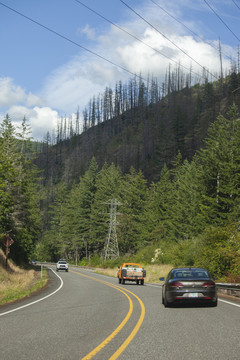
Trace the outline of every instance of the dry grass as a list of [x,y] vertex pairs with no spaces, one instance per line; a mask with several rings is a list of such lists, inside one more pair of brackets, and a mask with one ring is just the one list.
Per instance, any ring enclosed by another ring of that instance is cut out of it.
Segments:
[[[30,269],[32,270],[25,270],[20,268],[15,265],[9,260],[9,265],[8,272],[0,263],[0,305],[20,299],[39,289],[45,285],[47,281],[46,272],[41,280],[41,272]],[[4,255],[1,249],[0,251],[0,256],[4,259]]]
[[[174,267],[170,265],[161,264],[163,265],[147,265],[143,267],[146,269],[146,274],[147,274],[145,279],[146,283],[160,283],[159,277],[166,277],[167,273]],[[116,266],[116,268],[110,269],[111,268],[103,269],[98,268],[95,272],[114,277],[117,277],[117,273],[118,269]]]

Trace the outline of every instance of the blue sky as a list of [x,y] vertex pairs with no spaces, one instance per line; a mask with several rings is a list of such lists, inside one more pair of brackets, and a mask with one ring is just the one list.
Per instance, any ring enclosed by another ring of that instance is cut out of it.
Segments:
[[[101,17],[75,0],[0,0],[0,120],[8,113],[16,125],[25,115],[32,129],[32,134],[35,139],[42,140],[47,131],[52,131],[56,126],[59,117],[74,114],[79,106],[80,113],[93,96],[103,92],[106,86],[115,87],[116,82],[120,80],[124,82],[131,77],[131,73],[141,73],[144,77],[148,74],[156,76],[161,84],[164,79],[169,63],[173,69],[178,62],[186,69],[192,68],[201,81],[202,67],[206,68],[217,78],[220,73],[219,53],[216,49],[220,38],[223,55],[223,65],[224,73],[228,72],[231,66],[230,58],[237,62],[237,50],[240,43],[240,0],[154,0],[114,0],[85,0],[79,1],[103,16]],[[78,44],[78,46],[49,31],[26,18],[33,20]],[[110,23],[110,21],[135,36],[135,39]],[[104,60],[81,48],[81,46],[105,58]],[[22,16],[2,5],[3,4],[26,16]],[[119,66],[113,66],[107,60]],[[131,11],[130,6],[136,13]],[[137,41],[136,37],[142,41]]]

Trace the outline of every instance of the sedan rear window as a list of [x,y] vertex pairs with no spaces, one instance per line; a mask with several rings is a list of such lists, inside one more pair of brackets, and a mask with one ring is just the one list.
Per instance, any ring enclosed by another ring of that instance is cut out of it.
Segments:
[[201,270],[190,269],[188,270],[179,270],[173,271],[172,276],[172,278],[183,279],[209,279],[209,275],[208,275],[207,271]]

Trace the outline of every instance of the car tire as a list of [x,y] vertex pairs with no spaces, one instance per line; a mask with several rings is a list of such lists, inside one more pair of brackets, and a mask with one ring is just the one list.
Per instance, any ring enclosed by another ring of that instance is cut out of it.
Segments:
[[136,284],[139,285],[139,280],[136,280]]
[[122,279],[122,284],[125,284],[125,279]]
[[121,284],[121,278],[118,278],[119,284]]
[[218,300],[216,300],[210,303],[212,304],[209,306],[213,307],[216,307],[218,303]]
[[164,306],[165,308],[170,307],[170,305],[168,301],[167,302],[166,298],[164,298]]
[[144,285],[144,279],[141,280],[141,285]]

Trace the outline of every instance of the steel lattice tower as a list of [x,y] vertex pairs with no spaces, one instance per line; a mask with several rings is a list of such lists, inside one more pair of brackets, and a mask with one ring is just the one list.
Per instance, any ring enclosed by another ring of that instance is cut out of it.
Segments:
[[112,199],[111,201],[106,204],[110,204],[110,219],[108,235],[106,241],[104,251],[104,260],[109,259],[111,259],[119,257],[119,252],[117,236],[116,227],[118,225],[116,216],[121,214],[117,213],[117,206],[121,205],[121,203],[116,199]]

